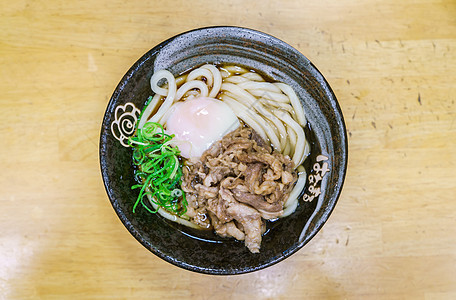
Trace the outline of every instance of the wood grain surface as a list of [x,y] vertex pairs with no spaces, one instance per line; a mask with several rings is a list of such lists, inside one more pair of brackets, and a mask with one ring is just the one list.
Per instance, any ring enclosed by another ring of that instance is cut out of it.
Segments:
[[[118,1],[1,0],[0,8],[0,299],[456,299],[456,2],[452,0],[397,0],[171,1]],[[121,224],[107,198],[100,174],[98,154],[99,133],[104,111],[114,88],[131,65],[149,49],[171,36],[191,29],[211,25],[238,25],[266,32],[290,44],[309,58],[325,76],[334,90],[344,114],[349,136],[349,165],[344,189],[334,212],[319,234],[304,248],[281,263],[257,272],[235,276],[208,276],[180,269],[154,256],[136,241]]]

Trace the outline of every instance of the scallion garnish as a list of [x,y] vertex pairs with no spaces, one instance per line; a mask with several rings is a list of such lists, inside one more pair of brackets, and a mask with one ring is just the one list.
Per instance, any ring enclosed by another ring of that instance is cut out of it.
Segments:
[[[153,122],[149,122],[144,125],[142,129],[138,129],[136,135],[129,138],[129,144],[134,149],[133,156],[133,162],[138,168],[135,175],[135,179],[140,183],[131,187],[134,189],[140,188],[140,193],[133,207],[133,213],[140,203],[148,212],[156,213],[160,207],[168,211],[176,214],[180,216],[186,213],[187,209],[187,203],[185,195],[180,186],[182,174],[182,169],[177,156],[180,154],[179,148],[171,146],[170,142],[173,136],[165,133],[163,126],[161,124]],[[148,197],[155,206],[153,211],[144,201],[144,197]]]

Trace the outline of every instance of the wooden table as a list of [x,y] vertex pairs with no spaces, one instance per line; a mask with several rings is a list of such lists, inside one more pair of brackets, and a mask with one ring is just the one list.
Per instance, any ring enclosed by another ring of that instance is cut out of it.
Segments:
[[[0,10],[0,201],[0,299],[96,299],[101,298],[148,299],[456,299],[456,2],[452,0],[431,0],[245,1],[58,1],[3,1]],[[203,275],[180,269],[156,257],[133,239],[116,216],[109,202],[101,180],[98,157],[99,132],[104,111],[115,87],[128,68],[151,47],[174,35],[191,29],[210,25],[237,25],[264,31],[289,43],[309,58],[325,76],[333,88],[344,113],[349,136],[349,165],[345,185],[336,209],[320,233],[304,248],[281,263],[255,273],[222,277]]]

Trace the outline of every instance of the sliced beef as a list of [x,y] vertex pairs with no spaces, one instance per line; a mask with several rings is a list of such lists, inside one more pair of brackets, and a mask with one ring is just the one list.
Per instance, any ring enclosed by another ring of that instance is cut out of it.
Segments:
[[[224,237],[233,237],[239,240],[244,240],[246,246],[253,253],[259,252],[262,236],[265,229],[264,219],[278,218],[283,212],[283,206],[297,178],[292,161],[289,157],[273,151],[271,147],[253,130],[247,127],[242,127],[226,135],[222,140],[213,144],[202,156],[200,161],[189,162],[184,170],[182,188],[186,193],[188,204],[188,216],[197,224],[206,224],[210,221],[216,233]],[[207,220],[201,221],[201,214],[208,216]]]

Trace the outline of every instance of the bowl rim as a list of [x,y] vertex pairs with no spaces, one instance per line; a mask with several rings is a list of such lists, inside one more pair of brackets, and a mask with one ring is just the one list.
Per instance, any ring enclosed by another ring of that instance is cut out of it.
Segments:
[[[327,222],[339,200],[346,177],[348,164],[348,139],[345,121],[341,108],[333,90],[324,76],[312,62],[302,53],[284,41],[264,32],[254,29],[237,26],[207,26],[188,30],[173,36],[162,41],[146,52],[138,59],[134,63],[128,70],[120,80],[108,102],[103,118],[99,143],[99,154],[101,174],[106,192],[113,208],[122,223],[127,229],[133,237],[152,253],[164,260],[176,266],[187,270],[205,274],[216,275],[235,275],[248,273],[263,269],[278,263],[282,261],[298,251],[311,241]],[[116,197],[109,188],[109,179],[106,170],[106,159],[104,155],[106,145],[103,140],[105,136],[103,133],[103,126],[110,113],[110,108],[119,97],[123,90],[127,81],[137,70],[140,66],[152,56],[157,55],[162,48],[175,39],[181,36],[200,31],[211,30],[213,29],[230,30],[239,30],[258,35],[274,40],[291,50],[307,62],[314,71],[321,77],[318,82],[323,85],[330,95],[329,99],[332,106],[339,119],[340,133],[343,141],[342,156],[343,160],[342,170],[333,198],[334,198],[333,205],[327,209],[324,218],[319,219],[320,222],[316,225],[314,230],[300,243],[296,243],[279,257],[255,267],[246,267],[242,269],[210,269],[193,265],[180,261],[178,261],[154,248],[152,244],[148,243],[131,223],[117,203]]]

